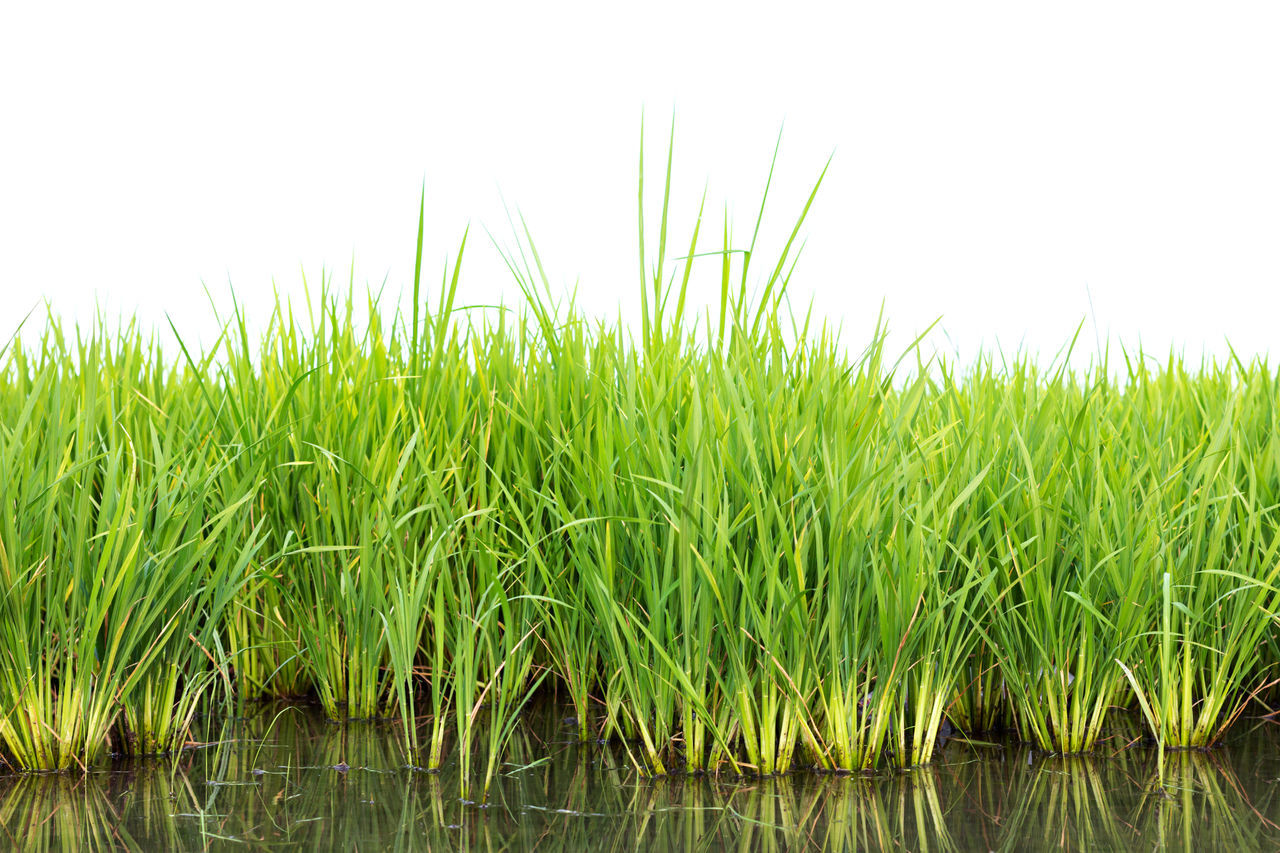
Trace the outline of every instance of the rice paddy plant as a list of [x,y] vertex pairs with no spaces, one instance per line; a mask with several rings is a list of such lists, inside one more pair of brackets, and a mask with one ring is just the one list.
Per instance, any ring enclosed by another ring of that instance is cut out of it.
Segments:
[[[487,802],[507,746],[513,736],[520,712],[546,676],[546,669],[535,676],[533,671],[535,647],[531,639],[536,629],[535,621],[536,609],[527,597],[498,593],[493,604],[493,617],[500,627],[492,627],[483,638],[484,657],[483,682],[485,686],[472,709],[467,723],[473,727],[478,708],[483,701],[486,726],[484,730],[485,765],[480,792],[481,800]],[[470,773],[462,775],[461,796],[466,800],[472,792]],[[460,738],[465,749],[474,738]],[[489,615],[482,611],[481,618]]]
[[829,770],[863,770],[878,764],[884,752],[893,718],[898,676],[908,665],[898,657],[899,638],[877,610],[877,582],[885,581],[872,570],[873,542],[890,521],[882,477],[889,474],[888,441],[878,416],[883,407],[891,404],[877,374],[878,348],[873,354],[870,370],[862,371],[853,386],[862,392],[850,395],[856,407],[846,407],[829,436],[846,429],[853,440],[847,444],[825,437],[817,454],[822,466],[822,492],[826,506],[813,525],[814,598],[820,614],[810,635],[810,653],[818,687],[813,702],[820,747],[816,750],[819,764]]
[[[1206,747],[1218,741],[1272,668],[1273,661],[1259,661],[1257,652],[1274,623],[1280,600],[1280,543],[1273,534],[1275,506],[1260,503],[1260,462],[1267,458],[1247,445],[1234,425],[1241,421],[1242,393],[1197,408],[1209,415],[1208,433],[1180,459],[1171,460],[1161,493],[1148,503],[1148,510],[1158,512],[1164,545],[1159,593],[1152,601],[1151,631],[1141,657],[1130,667],[1120,662],[1153,737],[1168,748]],[[1148,450],[1152,458],[1171,455],[1168,446]]]
[[323,706],[331,718],[378,716],[387,697],[385,628],[380,615],[390,610],[388,596],[401,545],[396,523],[400,516],[416,508],[416,472],[406,472],[415,442],[404,423],[407,417],[402,384],[375,372],[380,351],[375,349],[369,358],[353,356],[382,339],[374,332],[365,340],[350,340],[354,323],[337,320],[334,304],[326,306],[318,335],[329,349],[316,348],[317,367],[303,381],[298,393],[315,396],[309,417],[296,420],[287,439],[289,468],[307,472],[279,477],[273,506],[291,542],[282,545],[279,593],[287,622],[298,631],[304,663]]
[[[396,707],[399,712],[406,747],[412,760],[423,753],[417,723],[417,662],[423,643],[424,628],[431,618],[432,594],[437,587],[445,562],[442,552],[445,542],[443,536],[436,536],[422,554],[420,545],[416,541],[403,565],[409,572],[391,579],[386,612],[379,612],[386,634],[388,667],[392,675],[392,686]],[[429,739],[430,753],[426,766],[435,770],[440,767],[444,731],[438,724]],[[437,613],[430,623],[439,626],[444,619]],[[442,700],[443,696],[438,684],[432,693]],[[438,707],[435,719],[443,721],[442,708]]]
[[[209,498],[200,493],[199,484],[176,477],[171,484],[188,492],[167,509],[174,515],[154,522],[153,556],[144,566],[143,587],[153,590],[153,607],[164,606],[157,617],[159,626],[152,645],[133,662],[140,679],[135,689],[121,697],[128,750],[138,754],[171,753],[181,748],[207,688],[225,680],[227,666],[221,640],[222,620],[243,581],[256,571],[255,559],[261,547],[260,529],[248,530],[244,508],[252,496],[251,490],[221,509],[221,494]],[[200,529],[201,514],[182,504],[195,496],[214,506],[207,513],[208,521]],[[157,514],[164,497],[156,495]],[[233,698],[228,688],[225,699]]]
[[[251,567],[259,536],[243,520],[252,491],[214,489],[225,461],[196,418],[184,423],[180,404],[167,413],[164,388],[148,387],[157,376],[147,370],[158,358],[136,334],[122,333],[114,342],[104,328],[71,349],[53,322],[36,361],[15,348],[9,376],[26,393],[22,406],[7,417],[0,433],[0,474],[6,506],[0,526],[0,739],[17,764],[25,769],[61,770],[91,762],[106,749],[121,718],[125,749],[144,753],[171,750],[181,743],[198,701],[216,667],[218,617]],[[111,377],[110,384],[99,381],[99,370]]]
[[[786,301],[806,205],[782,250],[766,265],[754,235],[743,250],[726,223],[715,249],[700,245],[703,207],[678,257],[668,229],[673,157],[669,148],[657,240],[641,223],[641,328],[584,318],[571,297],[560,301],[527,229],[504,257],[525,298],[518,308],[459,306],[464,237],[432,300],[423,292],[421,223],[411,310],[389,310],[378,293],[360,301],[325,279],[303,315],[281,300],[256,333],[237,304],[210,349],[166,352],[132,328],[97,326],[68,343],[60,327],[0,351],[0,739],[6,760],[31,769],[87,765],[106,750],[173,751],[215,683],[236,700],[313,695],[333,720],[398,714],[411,760],[438,771],[457,748],[463,797],[486,797],[523,703],[544,683],[568,699],[578,738],[619,737],[642,772],[783,773],[807,765],[840,772],[929,762],[946,720],[971,733],[1008,724],[1041,749],[1072,753],[1092,750],[1117,706],[1136,706],[1165,747],[1211,745],[1273,675],[1280,590],[1278,377],[1266,364],[1150,365],[1140,352],[1117,377],[1105,355],[1086,373],[987,356],[968,368],[885,353],[885,325],[853,356],[834,330]],[[702,309],[691,305],[691,279],[718,263],[720,300]]]
[[[989,624],[985,628],[1009,695],[1016,726],[1025,738],[1050,751],[1068,753],[1089,752],[1103,731],[1108,710],[1118,701],[1125,681],[1118,667],[1106,665],[1127,654],[1145,630],[1144,611],[1154,589],[1152,561],[1159,548],[1151,526],[1141,518],[1145,506],[1131,490],[1144,480],[1130,476],[1134,459],[1123,452],[1104,413],[1109,402],[1107,385],[1095,380],[1090,388],[1069,383],[1060,369],[1043,390],[1030,387],[1031,405],[1022,404],[995,465],[1005,467],[1005,479],[990,497],[1000,539],[988,545],[998,576],[991,587]],[[1011,395],[1000,405],[1010,408]]]
[[312,348],[317,340],[297,321],[290,306],[281,305],[278,300],[256,357],[246,318],[237,303],[225,322],[219,343],[197,359],[183,344],[182,351],[206,402],[221,399],[217,411],[217,429],[223,441],[238,450],[227,470],[227,476],[255,481],[260,485],[250,513],[265,522],[266,550],[275,557],[269,569],[245,581],[225,620],[228,651],[232,658],[235,691],[240,702],[265,698],[295,698],[308,695],[314,688],[303,654],[298,626],[285,616],[290,604],[287,588],[278,582],[283,576],[282,550],[297,550],[296,529],[288,523],[292,510],[281,519],[280,505],[300,488],[298,474],[312,462],[297,458],[295,421],[303,420],[308,409],[297,399],[300,387],[317,368]]
[[[725,733],[717,731],[715,715],[728,699],[714,656],[728,645],[735,649],[740,638],[724,636],[740,624],[715,604],[716,582],[723,583],[731,549],[726,530],[729,512],[722,465],[715,460],[715,447],[708,439],[699,390],[680,376],[651,372],[646,383],[634,388],[638,420],[630,441],[638,457],[622,464],[622,485],[610,512],[626,515],[608,527],[611,553],[630,570],[625,576],[637,606],[624,617],[626,629],[642,651],[643,670],[631,678],[633,692],[648,682],[654,700],[644,722],[637,722],[642,737],[657,740],[649,747],[655,752],[674,739],[681,739],[684,768],[695,773],[709,768],[716,739],[721,741],[714,753],[727,758]],[[640,384],[639,365],[629,365],[628,382]],[[598,586],[616,589],[616,579],[610,578]],[[616,607],[618,596],[611,592],[610,603]]]
[[[721,585],[721,615],[726,626],[731,626],[725,638],[731,664],[727,691],[736,713],[748,766],[766,775],[790,769],[805,732],[810,730],[805,700],[812,692],[814,673],[807,646],[792,639],[803,635],[812,608],[813,566],[808,542],[810,478],[815,477],[804,446],[812,438],[801,428],[793,436],[780,429],[771,443],[761,445],[756,438],[789,420],[800,400],[775,393],[791,368],[776,339],[772,361],[752,363],[750,372],[713,371],[721,403],[714,408],[715,424],[723,433],[725,477],[737,501],[730,505],[728,574]],[[748,332],[738,337],[732,348],[745,368],[749,357],[742,351],[768,345],[751,339]],[[745,331],[735,317],[736,331]]]
[[960,687],[963,665],[978,638],[973,628],[975,611],[994,575],[958,556],[957,551],[978,534],[986,519],[957,513],[987,473],[984,468],[962,483],[950,482],[957,469],[953,469],[933,482],[927,496],[921,483],[916,484],[915,507],[902,515],[903,528],[893,534],[885,561],[876,567],[877,576],[902,579],[896,593],[897,624],[903,625],[895,655],[903,669],[902,688],[897,695],[898,706],[892,740],[898,763],[910,767],[931,761],[946,707]]

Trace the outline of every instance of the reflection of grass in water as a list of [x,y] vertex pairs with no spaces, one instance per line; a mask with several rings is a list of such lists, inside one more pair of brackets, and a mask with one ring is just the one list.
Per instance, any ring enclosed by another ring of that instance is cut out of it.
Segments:
[[[25,776],[0,791],[0,826],[7,849],[30,851],[54,850],[61,848],[60,838],[82,837],[105,848],[117,844],[129,850],[131,839],[124,833],[116,834],[118,816],[105,792],[95,780],[85,777],[73,779],[63,776]],[[135,842],[132,849],[142,849]]]
[[1264,849],[1280,842],[1280,829],[1267,816],[1274,804],[1253,802],[1230,765],[1220,760],[1220,753],[1186,752],[1167,753],[1162,788],[1159,751],[1145,747],[1124,749],[1101,758],[1048,756],[1018,749],[1004,761],[979,761],[960,769],[939,768],[940,778],[950,778],[942,789],[959,792],[942,805],[943,812],[984,814],[986,831],[980,840],[972,837],[973,828],[961,821],[952,828],[968,843],[988,849],[1021,850],[1034,843],[1069,850],[1126,849]]
[[194,801],[192,792],[182,779],[171,783],[166,766],[147,765],[132,773],[97,773],[73,778],[63,775],[25,775],[0,786],[0,837],[6,849],[26,851],[115,849],[139,852],[160,849],[179,849],[186,846],[173,814],[184,810]]
[[514,733],[487,807],[464,806],[458,799],[458,762],[450,757],[437,775],[407,769],[394,724],[333,725],[310,715],[268,710],[240,722],[174,767],[167,763],[134,772],[98,772],[83,776],[21,776],[0,783],[0,845],[29,850],[96,849],[111,845],[130,850],[300,846],[312,848],[423,850],[479,845],[492,850],[752,849],[910,850],[1019,849],[1048,844],[1057,849],[1122,849],[1172,847],[1248,850],[1274,846],[1280,833],[1261,818],[1274,812],[1274,793],[1240,780],[1269,766],[1251,745],[1213,753],[1169,753],[1161,795],[1155,749],[1126,748],[1102,760],[1050,757],[1021,748],[949,747],[941,763],[926,768],[869,775],[809,775],[732,782],[712,776],[675,777],[658,783],[639,778],[616,745],[582,746],[559,742],[576,736],[558,714],[541,712]]
[[1215,849],[1242,850],[1262,849],[1274,845],[1280,826],[1267,817],[1250,798],[1233,769],[1214,752],[1181,750],[1167,753],[1162,768],[1152,773],[1148,786],[1149,794],[1143,801],[1137,818],[1163,847],[1191,849],[1196,836],[1205,827],[1212,827]]
[[1120,819],[1110,803],[1108,791],[1092,759],[1073,757],[1049,757],[1042,760],[1015,804],[998,849],[1011,850],[1025,849],[1026,838],[1041,837],[1056,848],[1074,850],[1130,849],[1138,840],[1135,830]]
[[806,841],[822,849],[851,851],[873,849],[950,850],[954,847],[940,807],[936,785],[937,775],[933,770],[915,770],[901,777],[836,777],[813,787],[799,806],[803,814]]

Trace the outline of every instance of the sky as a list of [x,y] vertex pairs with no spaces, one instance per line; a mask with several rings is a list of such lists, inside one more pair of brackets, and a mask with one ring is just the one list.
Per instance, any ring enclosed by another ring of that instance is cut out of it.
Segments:
[[[735,249],[748,246],[776,142],[781,144],[759,238],[752,283],[770,270],[829,157],[831,164],[802,229],[803,249],[789,289],[792,306],[840,327],[850,348],[861,349],[881,311],[898,346],[932,326],[928,345],[966,360],[996,348],[1051,358],[1080,327],[1083,358],[1106,345],[1197,358],[1275,354],[1280,310],[1280,7],[1273,3],[659,3],[432,3],[6,4],[0,14],[0,343],[30,311],[37,329],[46,311],[84,325],[97,311],[208,343],[233,293],[252,318],[265,318],[276,292],[300,305],[323,277],[406,300],[412,282],[419,199],[425,189],[424,278],[433,297],[466,232],[459,300],[471,305],[520,304],[519,288],[502,260],[527,224],[554,292],[593,316],[638,321],[637,160],[644,117],[649,251],[656,245],[666,144],[674,120],[671,255],[683,255],[705,192],[700,250],[720,249],[727,214]],[[704,311],[718,299],[718,257],[694,264],[692,303]]]

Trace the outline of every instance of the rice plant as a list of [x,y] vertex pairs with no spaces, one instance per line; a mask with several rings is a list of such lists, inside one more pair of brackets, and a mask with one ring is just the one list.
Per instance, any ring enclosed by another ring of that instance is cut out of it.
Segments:
[[[36,362],[15,349],[10,375],[26,392],[22,407],[12,411],[0,436],[0,474],[6,505],[0,527],[0,633],[0,738],[19,767],[58,770],[90,763],[106,749],[123,711],[122,747],[135,752],[169,751],[179,745],[217,661],[219,618],[241,582],[252,573],[260,533],[244,521],[252,483],[230,492],[216,488],[225,460],[195,417],[183,423],[181,403],[166,411],[165,388],[147,388],[149,362],[156,358],[137,335],[123,333],[114,346],[100,329],[74,349],[65,344],[55,323]],[[102,363],[114,381],[99,381]],[[130,423],[145,408],[142,425]]]
[[[519,306],[463,307],[465,234],[434,288],[425,282],[421,215],[410,305],[323,278],[304,306],[280,299],[257,327],[233,299],[212,347],[162,346],[130,324],[14,337],[0,354],[0,753],[29,770],[87,766],[106,753],[178,750],[196,713],[265,698],[315,697],[332,719],[398,716],[410,763],[434,771],[458,761],[463,798],[485,798],[522,708],[535,690],[552,690],[571,706],[578,739],[620,739],[640,772],[776,774],[810,766],[837,772],[928,763],[948,722],[970,733],[1005,726],[1048,752],[1088,752],[1107,736],[1117,709],[1136,709],[1163,747],[1211,745],[1253,700],[1271,700],[1280,602],[1280,378],[1265,362],[1189,365],[1130,352],[1074,373],[1066,363],[987,354],[968,365],[926,359],[919,344],[887,353],[887,321],[858,349],[811,308],[798,312],[787,298],[810,196],[772,259],[758,246],[763,200],[749,241],[737,240],[726,216],[709,248],[701,203],[691,234],[677,243],[669,228],[674,156],[668,147],[657,232],[640,181],[640,327],[588,317],[558,289],[524,226],[503,256],[523,296]],[[720,298],[696,306],[691,281],[710,271]]]

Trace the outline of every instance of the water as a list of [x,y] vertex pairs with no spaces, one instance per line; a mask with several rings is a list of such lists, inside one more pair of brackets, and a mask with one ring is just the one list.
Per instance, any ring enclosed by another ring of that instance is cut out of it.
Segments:
[[210,731],[218,740],[187,753],[179,763],[98,767],[87,775],[0,774],[0,847],[21,850],[278,850],[283,849],[540,851],[886,849],[919,850],[1280,850],[1280,732],[1274,724],[1246,720],[1239,723],[1224,748],[1166,755],[1163,782],[1155,750],[1112,740],[1092,759],[1052,757],[1012,743],[976,745],[953,739],[943,747],[933,767],[865,776],[834,776],[806,773],[765,780],[679,778],[651,781],[636,776],[620,748],[572,744],[560,710],[549,706],[529,715],[510,748],[510,760],[485,807],[459,801],[457,770],[431,775],[405,768],[395,726],[375,724],[332,725],[306,709],[274,709]]

